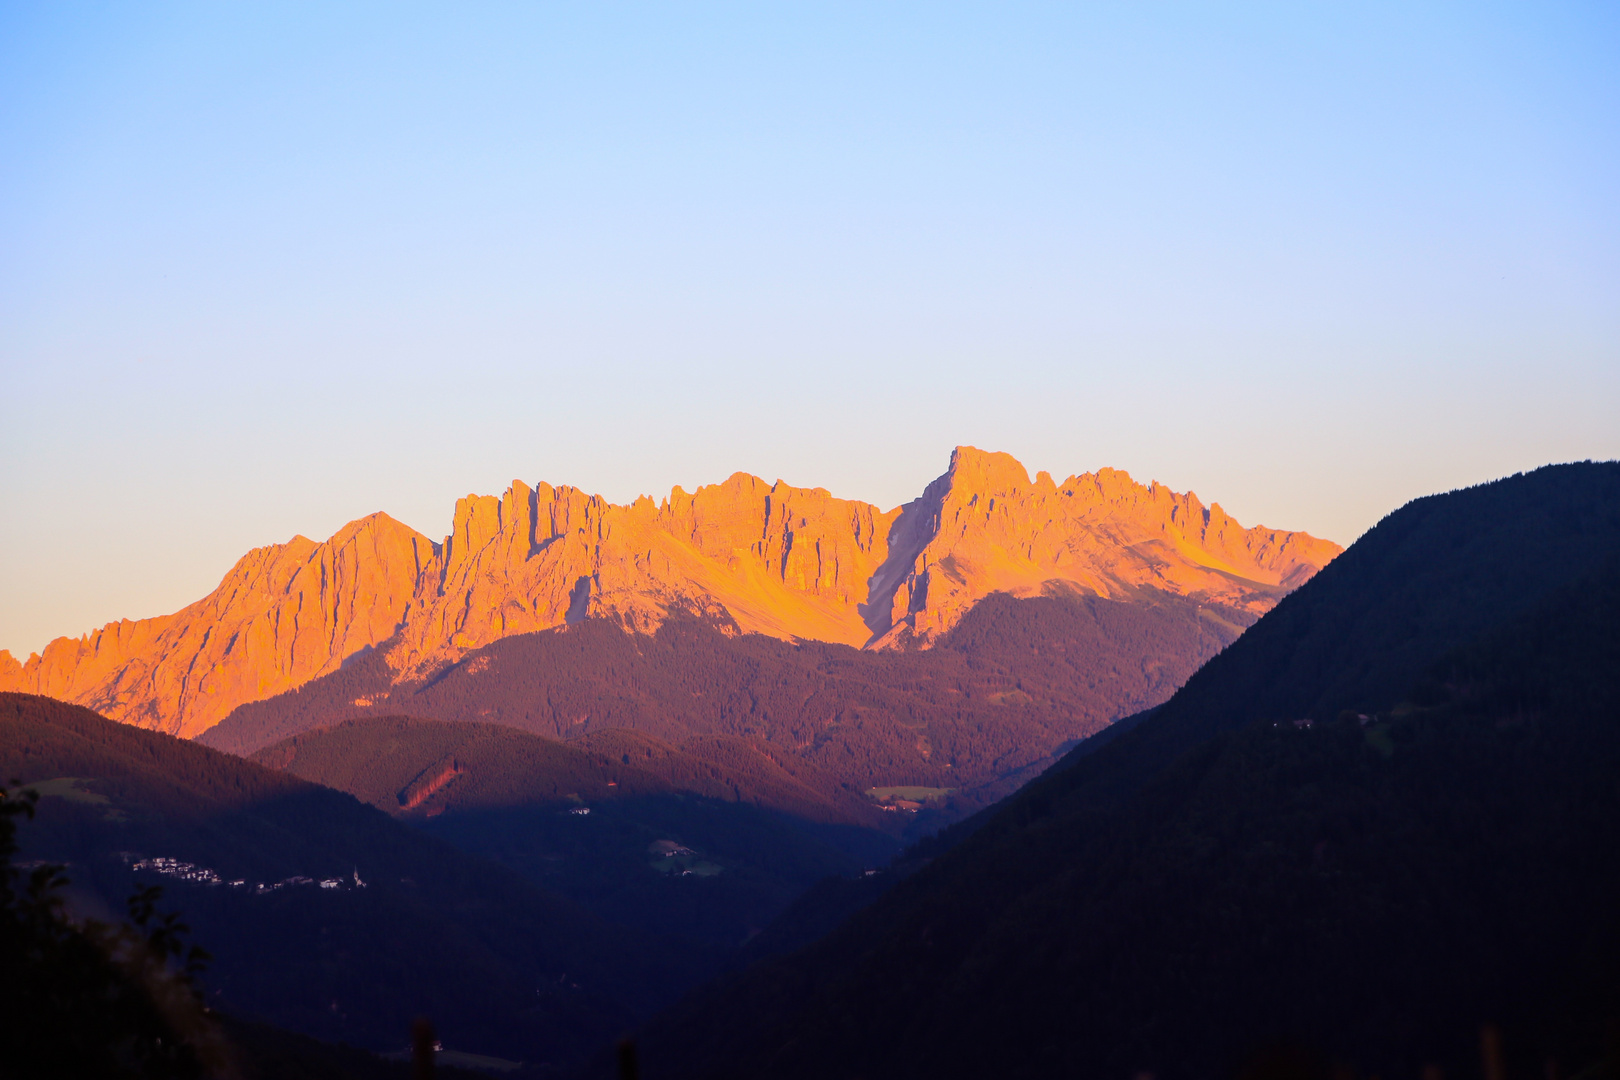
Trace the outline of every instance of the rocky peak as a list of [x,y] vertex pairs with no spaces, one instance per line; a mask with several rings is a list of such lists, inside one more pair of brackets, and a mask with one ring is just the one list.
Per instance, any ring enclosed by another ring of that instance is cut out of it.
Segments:
[[1301,534],[1258,528],[1245,530],[1216,506],[1207,511],[1194,493],[1178,494],[1157,483],[1139,484],[1123,471],[1111,469],[1069,477],[1059,486],[1043,471],[1032,484],[1024,467],[1011,456],[963,446],[953,453],[950,469],[904,510],[891,536],[889,557],[871,583],[871,596],[863,611],[877,647],[929,643],[956,623],[970,606],[993,591],[1025,596],[1068,589],[1123,600],[1145,587],[1196,597],[1259,615],[1337,554],[1338,546]]
[[38,693],[85,705],[113,718],[188,737],[201,732],[238,705],[290,689],[337,668],[347,656],[389,639],[405,620],[424,577],[439,555],[431,541],[380,512],[347,524],[323,544],[298,536],[287,543],[254,549],[241,558],[212,594],[171,616],[111,623],[80,638],[58,638],[16,670],[0,663],[0,689]]
[[957,446],[951,456],[950,468],[940,480],[948,480],[948,490],[954,494],[964,494],[968,497],[1014,497],[1028,493],[1032,486],[1026,468],[1009,454],[1001,452],[986,452],[970,446]]

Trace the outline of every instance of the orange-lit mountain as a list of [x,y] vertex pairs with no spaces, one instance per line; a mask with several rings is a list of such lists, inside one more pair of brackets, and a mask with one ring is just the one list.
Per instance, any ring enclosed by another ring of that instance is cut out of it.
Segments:
[[912,502],[892,511],[738,473],[724,483],[618,506],[568,486],[512,484],[502,496],[469,496],[456,503],[453,532],[439,545],[381,513],[350,523],[323,544],[301,537],[246,554],[211,595],[171,616],[113,623],[79,639],[58,639],[23,664],[0,651],[0,690],[22,690],[83,704],[122,721],[191,737],[242,705],[298,687],[398,635],[386,658],[401,682],[421,677],[499,638],[591,618],[609,619],[641,633],[657,629],[671,610],[702,615],[744,632],[870,647],[927,646],[993,591],[1021,596],[1070,592],[1126,600],[1145,587],[1258,616],[1338,554],[1339,546],[1304,534],[1240,526],[1218,507],[1108,469],[1055,482],[1043,471],[1033,480],[1012,456],[959,447],[948,470]]

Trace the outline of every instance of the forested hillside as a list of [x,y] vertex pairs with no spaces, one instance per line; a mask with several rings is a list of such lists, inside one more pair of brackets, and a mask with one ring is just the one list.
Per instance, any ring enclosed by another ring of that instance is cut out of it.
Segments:
[[20,830],[21,858],[66,863],[74,903],[91,914],[116,912],[138,884],[162,884],[200,942],[215,955],[204,980],[211,1005],[318,1037],[382,1050],[403,1046],[413,1016],[429,1014],[450,1047],[526,1061],[562,1060],[592,1050],[702,974],[706,955],[607,923],[573,903],[337,792],[186,741],[105,720],[87,710],[31,695],[0,694],[0,772],[42,793],[38,819]]
[[[705,761],[682,754],[651,736],[615,729],[567,745],[508,727],[391,717],[354,720],[294,737],[254,754],[255,761],[346,792],[477,855],[496,861],[580,903],[605,919],[661,935],[732,949],[760,930],[809,886],[832,875],[857,876],[864,867],[884,864],[900,845],[887,834],[854,824],[794,818],[738,798],[737,790],[718,781]],[[803,789],[777,799],[800,798],[812,810],[880,821],[886,817],[868,799],[833,808]],[[780,770],[753,790],[770,793],[770,783],[797,784]]]
[[1199,674],[1164,708],[1093,754],[1078,754],[1002,805],[981,828],[814,946],[700,991],[649,1027],[642,1038],[648,1076],[1131,1075],[1144,1071],[1170,1078],[1228,1074],[1248,1058],[1289,1039],[1307,1071],[1413,1076],[1430,1063],[1455,1076],[1477,1069],[1480,1025],[1498,1026],[1513,1075],[1580,1069],[1602,1057],[1605,1025],[1620,1017],[1620,863],[1606,856],[1620,841],[1620,465],[1564,466],[1414,503],[1394,514]]
[[[189,940],[183,917],[168,908],[159,886],[145,886],[129,897],[124,912],[93,916],[67,905],[64,890],[69,883],[59,865],[17,862],[17,829],[37,818],[39,792],[0,789],[0,972],[0,1014],[6,1018],[6,1039],[0,1054],[0,1073],[9,1078],[88,1077],[111,1080],[406,1080],[411,1067],[352,1047],[326,1043],[206,1007],[198,978],[210,961],[207,951]],[[470,1078],[480,1074],[450,1068],[440,1075]]]
[[790,643],[758,635],[730,636],[701,619],[669,620],[654,635],[631,634],[605,622],[586,621],[562,630],[510,637],[473,652],[424,684],[394,686],[384,649],[293,692],[240,708],[198,741],[246,754],[299,732],[360,716],[397,714],[502,724],[570,741],[621,728],[651,735],[708,764],[704,772],[761,803],[802,817],[863,822],[859,803],[868,788],[913,785],[950,791],[916,819],[920,831],[995,800],[1037,773],[1071,742],[1166,698],[1202,663],[1236,638],[1249,619],[1241,613],[1143,589],[1129,602],[1066,594],[1017,600],[1003,594],[983,600],[932,650],[872,652],[818,642]]

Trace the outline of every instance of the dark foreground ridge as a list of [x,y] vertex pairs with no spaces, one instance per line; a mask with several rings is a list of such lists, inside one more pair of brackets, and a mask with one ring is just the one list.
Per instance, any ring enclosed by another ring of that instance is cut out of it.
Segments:
[[532,1063],[564,1062],[594,1050],[714,967],[706,954],[608,923],[573,903],[338,792],[184,740],[104,720],[86,709],[30,695],[0,693],[0,771],[41,791],[40,814],[20,830],[21,859],[66,863],[72,906],[94,916],[117,911],[138,885],[159,884],[192,928],[194,940],[215,954],[203,980],[208,1004],[232,1015],[374,1050],[398,1050],[415,1015],[428,1014],[450,1048]]
[[1620,679],[1620,464],[1562,466],[1412,503],[1388,518],[1195,676],[1164,708],[1093,753],[1080,752],[1001,805],[977,831],[814,946],[709,986],[647,1026],[639,1046],[648,1077],[1046,1076],[1219,1076],[1288,1039],[1305,1072],[1326,1076],[1335,1061],[1361,1073],[1414,1078],[1429,1063],[1452,1075],[1476,1075],[1481,1024],[1497,1025],[1514,1075],[1571,1074],[1603,1057],[1605,1029],[1620,1012]]

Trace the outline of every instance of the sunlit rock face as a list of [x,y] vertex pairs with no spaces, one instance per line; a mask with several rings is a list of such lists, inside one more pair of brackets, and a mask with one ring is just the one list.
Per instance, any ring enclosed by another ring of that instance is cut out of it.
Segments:
[[344,657],[391,638],[408,613],[425,570],[434,564],[437,545],[382,513],[347,524],[323,544],[298,536],[287,543],[255,549],[238,561],[213,593],[175,614],[151,619],[113,622],[82,638],[58,638],[19,668],[0,653],[0,689],[38,693],[90,707],[112,718],[189,738],[209,726],[238,704],[284,692],[336,668]]
[[416,679],[502,636],[552,628],[585,618],[609,618],[636,632],[652,632],[673,612],[704,616],[738,632],[838,642],[860,647],[928,647],[987,594],[1089,593],[1128,602],[1145,587],[1261,614],[1340,553],[1336,545],[1301,533],[1240,526],[1216,506],[1109,469],[1056,482],[1044,471],[1033,480],[1011,456],[960,446],[948,470],[911,503],[889,510],[739,473],[720,484],[618,506],[574,488],[515,482],[500,497],[470,495],[456,503],[452,533],[439,545],[381,513],[353,522],[320,545],[302,537],[248,553],[210,596],[169,617],[112,623],[80,639],[59,639],[23,664],[0,651],[0,686],[82,703],[116,719],[190,738],[242,704],[286,691],[333,670],[359,651],[389,642],[388,660],[400,680]]
[[954,452],[950,470],[903,510],[892,531],[886,561],[872,581],[864,618],[880,644],[909,639],[924,644],[952,627],[975,602],[995,590],[1022,596],[1067,589],[1123,600],[1145,586],[1261,614],[1341,552],[1338,545],[1303,534],[1260,527],[1245,529],[1215,504],[1206,508],[1193,493],[1177,494],[1158,484],[1140,485],[1123,472],[1105,469],[1056,482],[1043,471],[1032,482],[1023,466],[1009,455],[961,447]]
[[501,498],[470,496],[457,502],[453,532],[444,545],[438,577],[424,593],[420,615],[410,620],[392,659],[402,670],[413,670],[508,634],[540,630],[582,618],[612,618],[637,631],[655,630],[672,609],[709,615],[746,632],[863,644],[871,636],[856,608],[866,597],[866,582],[886,556],[888,530],[898,511],[885,514],[869,504],[836,499],[822,489],[800,489],[741,474],[689,494],[678,488],[657,505],[646,496],[629,505],[615,505],[570,487],[528,486],[516,480]]

